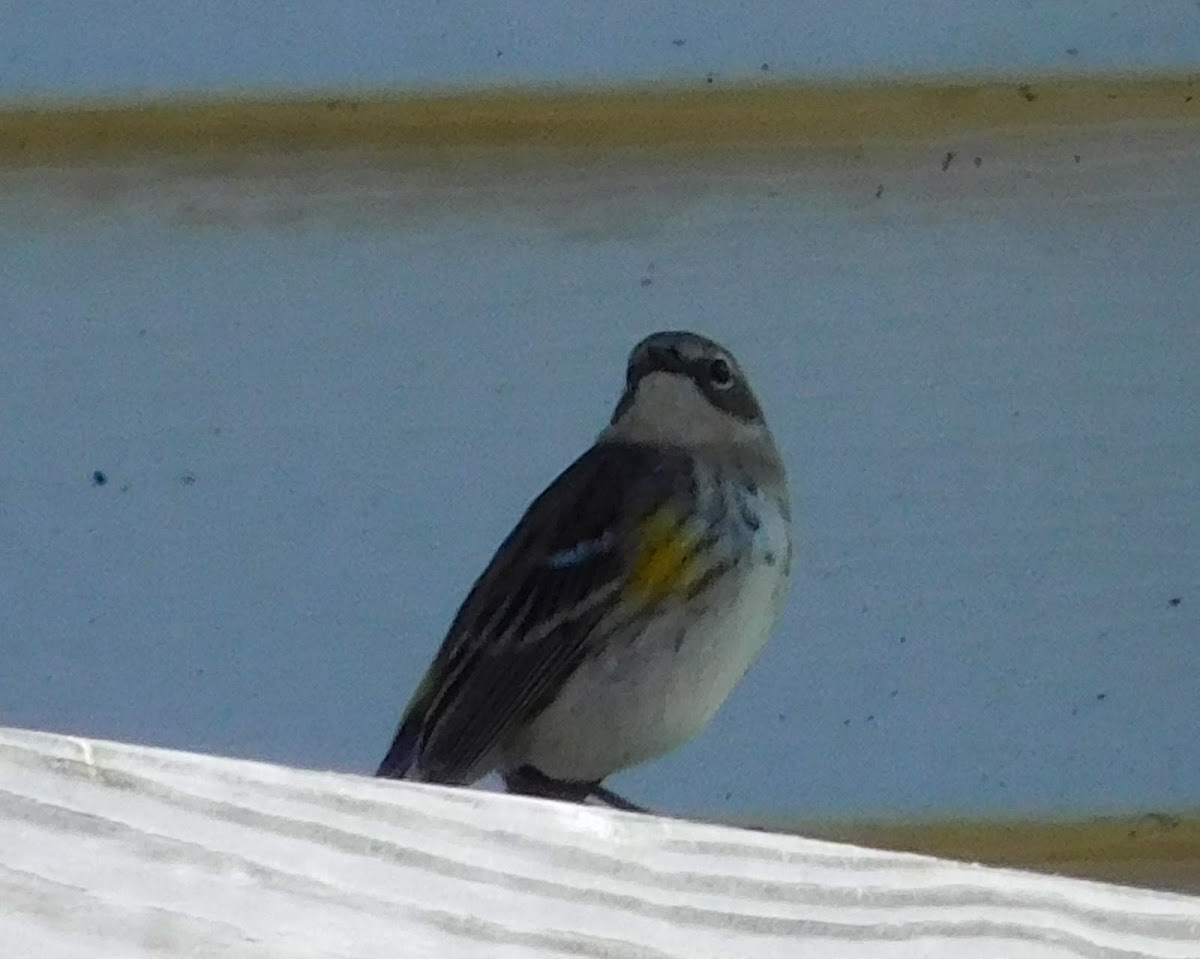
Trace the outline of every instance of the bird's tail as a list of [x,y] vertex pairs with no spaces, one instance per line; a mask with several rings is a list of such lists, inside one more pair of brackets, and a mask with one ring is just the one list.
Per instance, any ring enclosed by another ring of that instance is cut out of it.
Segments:
[[428,673],[418,687],[407,707],[388,752],[375,773],[377,777],[401,779],[415,770],[420,754],[424,720],[429,700],[435,687]]
[[387,754],[374,774],[379,777],[402,779],[415,764],[419,753],[420,739],[420,719],[409,713],[399,726]]

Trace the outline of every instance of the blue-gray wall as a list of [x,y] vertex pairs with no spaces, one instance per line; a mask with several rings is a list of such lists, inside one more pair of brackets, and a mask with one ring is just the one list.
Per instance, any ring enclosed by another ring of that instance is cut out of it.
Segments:
[[669,79],[700,82],[711,73],[716,81],[765,75],[799,77],[942,72],[1150,69],[1191,69],[1200,64],[1200,11],[1192,0],[1063,2],[1058,0],[899,0],[890,3],[807,0],[743,3],[724,0],[699,4],[627,1],[589,4],[570,0],[445,0],[288,4],[215,0],[193,5],[156,0],[85,5],[71,0],[0,3],[0,98],[146,93],[377,86],[415,87],[517,82],[595,82]]
[[653,328],[696,327],[728,341],[752,372],[790,465],[800,542],[792,599],[774,644],[706,736],[621,783],[642,800],[685,811],[792,810],[809,814],[1193,807],[1200,796],[1200,371],[1197,145],[1186,132],[1152,137],[1059,135],[1044,141],[968,142],[946,171],[940,146],[833,161],[658,167],[637,160],[444,172],[331,157],[243,165],[227,176],[161,175],[149,169],[5,173],[0,194],[0,438],[1,722],[337,769],[371,770],[465,591],[529,499],[593,438],[620,389],[626,349]]
[[[705,738],[622,782],[640,799],[684,810],[784,809],[814,814],[1195,806],[1200,797],[1200,413],[1200,261],[1196,138],[1168,132],[997,143],[981,137],[843,161],[664,169],[633,162],[454,174],[328,157],[188,177],[145,168],[0,174],[0,722],[344,769],[370,770],[464,591],[528,500],[593,437],[618,389],[626,349],[653,328],[698,327],[730,342],[753,373],[790,463],[802,544],[791,603],[774,645]],[[0,15],[0,97],[561,81],[755,76],[888,75],[901,71],[1195,67],[1200,61],[1200,8],[1190,3],[707,4],[702,16],[677,6],[505,3],[307,5],[5,4]]]

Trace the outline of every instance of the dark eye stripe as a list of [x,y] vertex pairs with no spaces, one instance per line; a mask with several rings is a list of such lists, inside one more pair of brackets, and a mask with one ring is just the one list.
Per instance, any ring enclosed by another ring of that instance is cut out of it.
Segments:
[[[739,375],[729,363],[722,358],[699,361],[689,372],[693,381],[713,406],[743,420],[752,421],[761,417],[761,411],[755,398],[744,378]],[[712,368],[719,361],[727,366],[729,381],[719,384],[712,375]]]
[[733,384],[734,375],[726,359],[719,357],[708,362],[706,373],[711,383],[718,388],[725,388]]

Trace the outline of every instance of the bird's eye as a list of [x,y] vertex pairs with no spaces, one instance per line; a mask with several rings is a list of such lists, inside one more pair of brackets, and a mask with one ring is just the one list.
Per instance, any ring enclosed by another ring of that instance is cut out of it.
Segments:
[[708,377],[711,384],[718,389],[728,389],[733,383],[733,373],[727,361],[721,358],[715,358],[708,366]]

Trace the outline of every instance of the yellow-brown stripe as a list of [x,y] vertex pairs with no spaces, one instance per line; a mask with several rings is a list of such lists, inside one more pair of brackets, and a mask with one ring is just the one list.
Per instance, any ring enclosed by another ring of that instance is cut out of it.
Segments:
[[709,86],[598,90],[513,89],[441,94],[313,94],[271,98],[177,99],[136,103],[57,104],[0,108],[0,163],[11,165],[106,161],[150,154],[228,154],[319,149],[484,149],[519,146],[601,149],[629,147],[693,150],[796,144],[827,145],[936,139],[975,130],[1022,132],[1050,127],[1102,125],[1130,121],[1200,121],[1200,76],[1106,76],[1091,78],[1038,78],[987,81],[947,79],[869,84],[805,84]]

